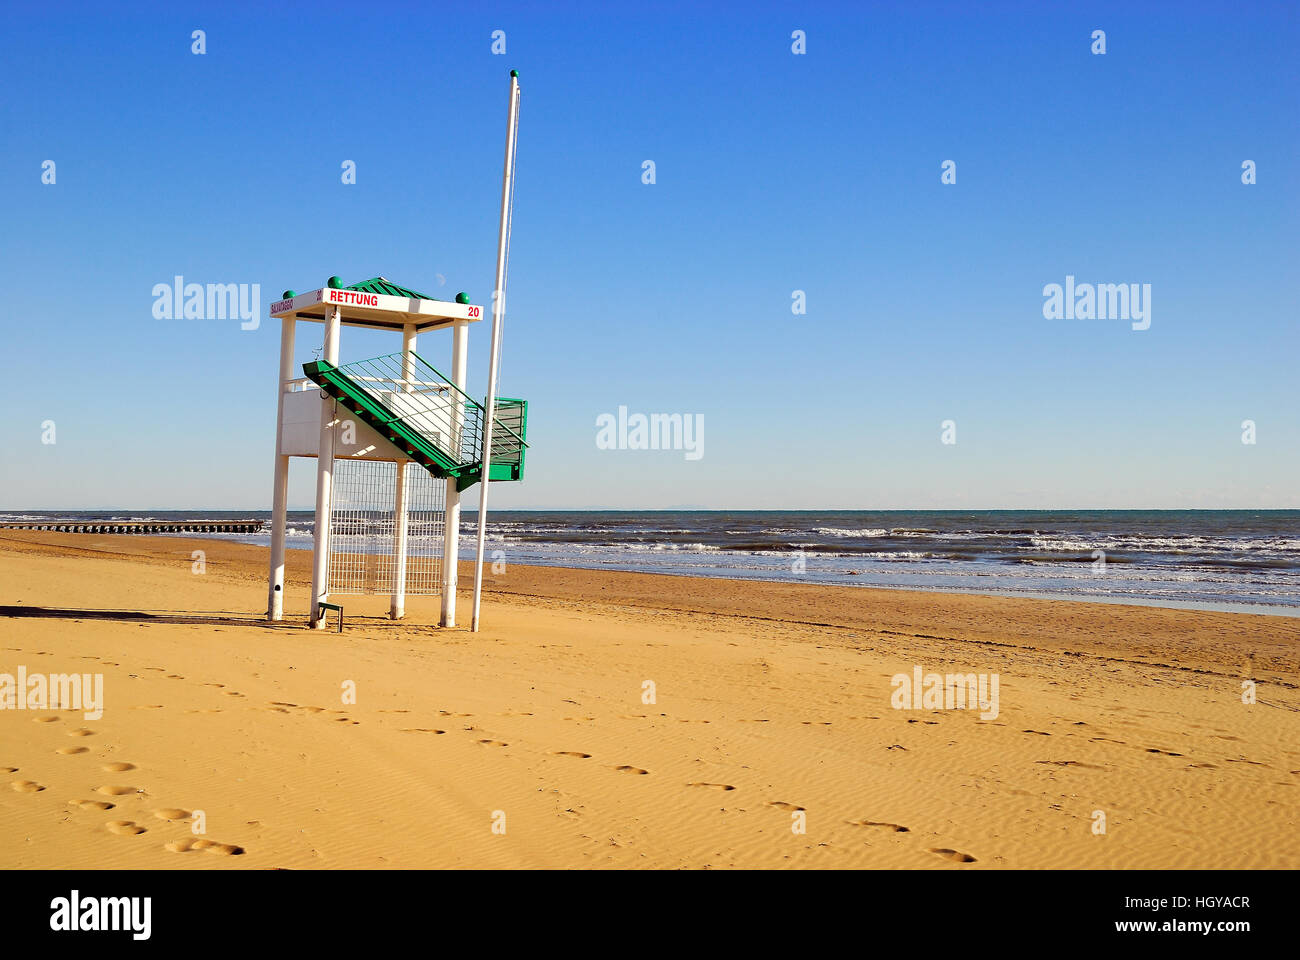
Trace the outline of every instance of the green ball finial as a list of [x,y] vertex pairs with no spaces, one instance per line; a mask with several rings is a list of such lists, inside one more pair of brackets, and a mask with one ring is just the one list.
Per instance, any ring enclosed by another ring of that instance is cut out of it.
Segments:
[[518,78],[519,75],[517,70],[512,69],[510,72],[511,77],[516,78]]
[[289,289],[291,290],[285,290],[282,295],[282,299],[293,299],[296,295],[296,291]]
[[471,301],[467,292],[459,292],[455,298],[455,302],[462,304],[469,304]]
[[328,287],[332,289],[340,289],[344,286],[341,280],[338,276],[331,276],[328,281]]

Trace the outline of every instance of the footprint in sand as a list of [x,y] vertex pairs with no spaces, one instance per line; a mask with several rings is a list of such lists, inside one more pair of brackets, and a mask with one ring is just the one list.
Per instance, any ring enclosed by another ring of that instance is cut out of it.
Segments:
[[89,751],[89,747],[79,746],[70,746],[56,749],[54,752],[61,755],[73,755],[85,753]]
[[21,780],[10,783],[11,789],[17,792],[28,793],[40,792],[46,789],[43,785],[30,780]]
[[592,755],[588,753],[577,751],[567,751],[561,750],[559,751],[551,751],[549,755],[558,756],[564,756],[582,759],[592,758]]
[[106,824],[107,829],[112,833],[119,835],[130,836],[138,835],[146,832],[146,828],[140,826],[130,821],[122,821],[112,821]]
[[445,730],[433,728],[404,728],[399,731],[402,732],[414,732],[431,733],[439,735],[445,734]]
[[183,853],[193,851],[204,851],[221,855],[236,856],[245,854],[244,848],[231,844],[220,843],[204,839],[185,839],[170,842],[164,845],[164,849],[177,853]]
[[1027,733],[1046,736],[1050,736],[1052,734],[1046,732],[1029,729],[1026,729],[1021,732]]
[[138,788],[131,786],[107,785],[97,788],[96,792],[109,796],[123,796],[143,792]]
[[500,747],[504,747],[508,746],[508,743],[492,739],[480,739],[478,743],[489,746]]
[[56,722],[60,719],[56,716],[50,716],[46,717],[42,716],[42,717],[33,718],[33,722],[40,723],[51,723]]
[[910,828],[893,823],[871,821],[863,819],[846,821],[851,825],[882,828],[897,833],[910,832]]
[[193,816],[190,811],[179,808],[162,808],[153,812],[155,817],[162,820],[171,821],[181,821],[188,820]]
[[1183,755],[1178,753],[1166,751],[1155,748],[1147,748],[1145,752],[1174,757],[1182,757]]
[[976,858],[967,854],[947,848],[929,848],[929,852],[933,853],[953,862],[962,863],[969,863],[976,862]]
[[85,737],[94,735],[94,731],[86,728],[79,728],[68,731],[68,736],[81,737]]
[[19,768],[15,767],[0,767],[0,774],[11,774],[15,772],[18,772]]
[[698,787],[722,791],[731,791],[737,788],[733,785],[720,783],[704,782],[692,782],[685,785],[692,787]]
[[194,849],[199,849],[206,852],[226,856],[239,856],[245,853],[244,848],[238,845],[222,843],[200,839],[194,842]]
[[805,811],[804,807],[799,805],[783,801],[767,801],[767,805],[788,811]]
[[128,762],[119,761],[106,764],[100,768],[107,772],[124,772],[136,769],[136,765]]
[[69,801],[70,804],[84,810],[105,811],[110,810],[115,808],[115,804],[104,801],[80,800],[82,801]]
[[619,765],[612,768],[616,770],[616,771],[630,773],[637,775],[647,775],[649,771],[641,768],[629,765]]

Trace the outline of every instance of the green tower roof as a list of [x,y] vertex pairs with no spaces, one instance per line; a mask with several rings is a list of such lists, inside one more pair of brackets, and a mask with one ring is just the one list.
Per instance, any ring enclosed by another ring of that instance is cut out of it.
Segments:
[[437,300],[437,299],[394,283],[383,277],[378,277],[347,286],[347,290],[425,300]]

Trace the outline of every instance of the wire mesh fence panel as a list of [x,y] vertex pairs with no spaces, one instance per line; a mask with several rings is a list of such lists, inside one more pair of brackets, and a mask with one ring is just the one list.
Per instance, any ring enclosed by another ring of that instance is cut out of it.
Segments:
[[442,592],[442,567],[444,543],[446,479],[433,477],[427,470],[414,463],[405,463],[407,519],[406,554],[406,595],[436,595]]
[[395,565],[395,488],[397,463],[392,462],[343,459],[335,459],[333,471],[329,534],[329,594],[370,594],[391,592]]
[[[435,595],[441,593],[441,582],[446,480],[435,478],[417,464],[339,458],[334,461],[329,532],[329,594],[343,595],[393,594],[404,546],[406,595]],[[396,510],[399,466],[404,467],[406,525],[404,532]]]

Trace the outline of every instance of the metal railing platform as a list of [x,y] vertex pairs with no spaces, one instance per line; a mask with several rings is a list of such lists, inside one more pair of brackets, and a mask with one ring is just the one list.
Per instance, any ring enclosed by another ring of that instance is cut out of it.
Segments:
[[[438,477],[453,477],[461,490],[482,479],[481,455],[485,408],[415,353],[397,353],[337,366],[322,360],[304,364],[304,373],[337,401],[409,457]],[[493,429],[490,480],[522,480],[526,443],[527,401],[503,398],[497,400]]]

